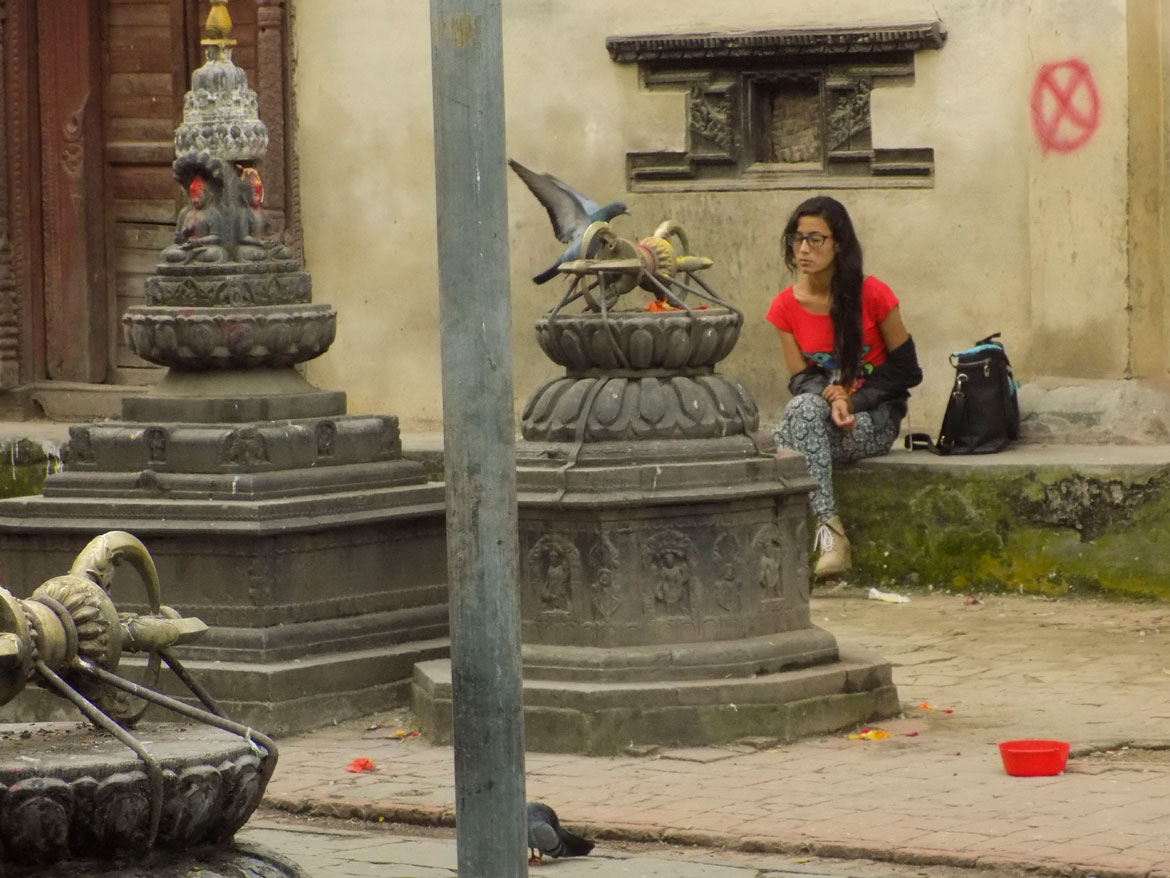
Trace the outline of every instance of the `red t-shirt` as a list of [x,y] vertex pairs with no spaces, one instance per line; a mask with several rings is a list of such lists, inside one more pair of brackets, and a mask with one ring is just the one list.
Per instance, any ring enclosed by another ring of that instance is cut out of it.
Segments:
[[[791,285],[774,298],[765,318],[779,329],[793,334],[807,363],[821,367],[829,373],[831,380],[836,380],[839,374],[833,351],[834,337],[832,322],[829,314],[815,314],[807,311],[796,299]],[[862,328],[862,368],[859,374],[858,387],[864,382],[864,378],[886,359],[886,349],[879,326],[899,303],[890,287],[875,277],[867,276],[863,281],[861,294]]]

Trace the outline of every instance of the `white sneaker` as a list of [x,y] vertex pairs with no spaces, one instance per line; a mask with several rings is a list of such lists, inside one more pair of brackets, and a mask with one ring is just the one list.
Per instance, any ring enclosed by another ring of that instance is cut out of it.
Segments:
[[814,552],[820,552],[814,570],[814,578],[821,579],[838,575],[851,568],[851,546],[845,535],[839,516],[835,516],[817,528],[814,543]]

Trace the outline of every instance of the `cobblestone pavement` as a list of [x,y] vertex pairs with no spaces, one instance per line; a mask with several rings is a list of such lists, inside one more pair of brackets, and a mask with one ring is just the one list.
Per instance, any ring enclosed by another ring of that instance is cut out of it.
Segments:
[[[665,842],[756,853],[881,860],[909,864],[1027,868],[1053,874],[1170,878],[1170,647],[1170,606],[995,595],[971,604],[960,594],[913,594],[910,604],[885,604],[844,588],[813,593],[813,620],[839,638],[875,650],[893,663],[904,714],[878,725],[891,736],[882,740],[851,740],[843,733],[770,746],[767,741],[606,758],[530,753],[526,760],[528,797],[550,802],[568,825],[599,837],[598,855],[619,841]],[[268,805],[297,813],[438,825],[453,823],[452,751],[417,738],[394,736],[410,720],[400,711],[281,740],[281,760],[267,794]],[[1016,779],[1004,774],[996,746],[999,741],[1030,736],[1072,741],[1074,754],[1063,776]],[[347,774],[344,766],[359,755],[374,760],[375,773]]]
[[[294,862],[311,878],[453,878],[456,874],[457,853],[454,830],[420,836],[417,828],[388,827],[363,821],[303,820],[270,812],[258,814],[236,838],[241,844],[280,854],[285,860]],[[971,878],[970,870],[943,866],[903,865],[861,860],[837,860],[805,855],[758,854],[690,847],[684,848],[655,844],[614,842],[584,858],[545,861],[538,874],[547,878]],[[978,872],[978,878],[1027,878],[1025,871]]]

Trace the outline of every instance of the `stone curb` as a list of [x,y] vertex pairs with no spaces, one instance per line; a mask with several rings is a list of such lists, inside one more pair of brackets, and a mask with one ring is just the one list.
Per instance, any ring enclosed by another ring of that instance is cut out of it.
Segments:
[[[841,842],[806,839],[793,840],[769,836],[737,836],[733,834],[660,826],[628,824],[602,824],[575,820],[573,828],[600,840],[669,844],[763,854],[805,855],[844,860],[868,860],[902,865],[943,866],[974,869],[1020,869],[1035,875],[1056,878],[1170,878],[1170,873],[1154,872],[1010,858],[999,855],[976,855],[910,847],[892,848]],[[373,802],[359,799],[319,799],[312,797],[265,796],[262,806],[303,816],[399,823],[418,826],[455,827],[455,815],[452,809],[433,806]]]

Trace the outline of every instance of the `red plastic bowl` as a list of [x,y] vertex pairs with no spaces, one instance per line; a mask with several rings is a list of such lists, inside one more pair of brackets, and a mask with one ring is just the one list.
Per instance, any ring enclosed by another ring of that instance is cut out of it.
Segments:
[[1014,776],[1050,776],[1059,774],[1065,770],[1070,749],[1070,743],[1056,740],[1026,739],[1002,742],[998,745],[1006,774]]

